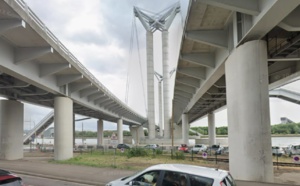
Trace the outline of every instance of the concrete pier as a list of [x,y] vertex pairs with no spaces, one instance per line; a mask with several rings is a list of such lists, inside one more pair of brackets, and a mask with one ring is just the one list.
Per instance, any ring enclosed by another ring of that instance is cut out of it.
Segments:
[[[242,180],[269,182],[273,182],[273,168],[271,146],[271,138],[270,119],[268,85],[267,48],[266,42],[261,40],[254,40],[246,43],[240,46],[230,55],[225,64],[227,100],[228,116],[228,125],[229,147],[230,171],[235,179]],[[241,172],[241,164],[243,170]]]
[[23,135],[24,111],[24,107],[23,103],[17,101],[11,100],[0,100],[0,115],[1,113],[0,122],[0,159],[9,160],[13,160],[22,159],[23,157]]
[[66,97],[56,97],[54,100],[54,150],[55,148],[54,155],[54,159],[57,160],[65,160],[73,157],[73,103],[71,99]]

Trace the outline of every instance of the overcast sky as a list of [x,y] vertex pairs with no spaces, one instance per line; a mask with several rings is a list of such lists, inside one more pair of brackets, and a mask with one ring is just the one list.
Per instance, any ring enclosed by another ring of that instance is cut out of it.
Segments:
[[[141,114],[146,116],[145,103],[145,96],[142,86],[146,87],[146,83],[142,84],[141,79],[146,79],[145,56],[145,31],[137,18],[134,18],[133,11],[133,5],[146,10],[150,13],[157,13],[177,2],[174,0],[90,0],[86,1],[78,0],[53,0],[49,1],[29,0],[24,0],[28,5],[54,34],[74,55],[77,59],[113,93],[121,100],[125,101],[127,74],[129,74],[129,82],[128,105]],[[300,122],[299,106],[295,104],[273,98],[270,100],[271,120],[271,124],[280,123],[280,117],[285,116],[296,122]],[[182,37],[179,29],[183,27],[183,23],[188,0],[180,0],[182,12],[177,15],[170,30],[170,38],[174,43],[169,44],[171,49],[174,53],[170,60],[170,69],[176,67],[178,44]],[[25,129],[30,129],[42,119],[52,109],[25,104]],[[96,118],[76,123],[76,130],[81,130],[81,123],[84,122],[84,130],[96,130]],[[135,40],[131,56],[130,52],[131,34],[133,29],[132,24],[135,19],[136,23],[136,29],[138,33],[139,46],[138,48]],[[227,125],[226,108],[216,114],[216,125],[219,126]],[[155,71],[161,73],[161,57],[157,54],[154,56],[155,62]],[[116,124],[104,122],[104,129],[116,129]],[[160,33],[156,32],[154,36],[156,42],[155,46],[160,46]],[[193,125],[199,125],[206,126],[208,121],[204,118]],[[159,47],[155,47],[155,54],[159,52]],[[295,90],[296,85],[291,85],[292,89]],[[139,63],[139,52],[141,60]],[[140,62],[142,67],[140,70]]]

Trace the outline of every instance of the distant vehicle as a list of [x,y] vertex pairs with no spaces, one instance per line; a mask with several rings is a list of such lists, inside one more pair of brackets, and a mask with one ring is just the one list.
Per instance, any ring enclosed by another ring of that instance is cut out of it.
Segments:
[[207,150],[207,146],[203,144],[196,144],[191,150],[193,153],[204,152]]
[[160,165],[155,165],[148,168],[142,171],[131,176],[121,178],[110,182],[105,185],[108,186],[121,186],[134,185],[153,186],[151,185],[162,186],[174,185],[183,186],[193,186],[197,185],[202,186],[200,185],[211,186],[237,186],[234,180],[228,171],[212,168],[203,167],[191,165],[181,164],[158,164]]
[[131,149],[129,148],[131,147],[126,144],[118,144],[117,147],[117,149]]
[[187,144],[182,144],[178,147],[178,151],[182,151],[188,153],[189,152],[189,148],[188,148]]
[[0,185],[7,186],[25,186],[22,181],[21,177],[20,177],[16,175],[11,173],[11,172],[5,170],[1,170],[0,168]]
[[285,152],[284,151],[281,147],[277,146],[272,146],[272,155],[282,156]]
[[290,156],[295,155],[299,155],[300,153],[300,145],[290,145],[285,149],[285,153],[289,155]]
[[155,149],[159,148],[159,145],[157,144],[149,144],[145,146],[144,147],[144,148],[149,149]]
[[218,154],[219,155],[223,153],[224,148],[219,145],[213,145],[207,149],[209,150],[207,151],[213,152],[211,153]]

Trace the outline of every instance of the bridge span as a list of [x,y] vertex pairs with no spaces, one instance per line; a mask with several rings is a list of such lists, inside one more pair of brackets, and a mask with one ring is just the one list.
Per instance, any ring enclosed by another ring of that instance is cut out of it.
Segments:
[[215,132],[214,111],[226,105],[228,113],[228,131],[230,150],[229,156],[230,160],[230,170],[234,177],[241,180],[273,182],[273,169],[271,151],[270,116],[269,107],[269,91],[279,87],[300,77],[299,45],[300,39],[300,26],[298,20],[300,12],[299,0],[284,1],[278,0],[257,0],[253,1],[243,0],[199,0],[190,2],[187,19],[185,25],[177,67],[173,99],[173,116],[174,122],[182,125],[183,143],[188,143],[188,136],[183,134],[189,129],[189,124],[203,116],[208,115],[209,131],[209,145],[215,144]]
[[[1,114],[1,158],[12,159],[17,159],[23,156],[21,140],[23,142],[23,114],[24,110],[23,105],[20,101],[32,103],[48,107],[54,108],[54,117],[56,148],[55,159],[64,159],[72,157],[73,151],[73,143],[72,139],[74,127],[74,113],[99,119],[98,126],[100,131],[98,140],[100,144],[103,138],[102,132],[103,130],[103,120],[114,122],[118,123],[119,139],[122,144],[122,124],[138,127],[147,123],[147,119],[130,108],[113,94],[81,64],[78,60],[51,32],[26,4],[23,0],[5,0],[0,2],[0,32],[1,36],[0,41],[0,57],[1,61],[0,66],[0,94],[9,100],[0,100]],[[14,135],[14,141],[10,138]]]
[[[180,134],[182,143],[188,143],[188,132],[189,124],[208,113],[210,146],[215,143],[215,134],[214,111],[227,104],[228,112],[230,154],[230,171],[236,179],[263,182],[272,182],[274,177],[272,161],[269,104],[269,91],[298,78],[300,73],[299,50],[300,44],[300,26],[298,20],[300,12],[300,0],[252,0],[191,0],[189,5],[188,16],[185,24],[177,66],[173,99],[173,123],[166,121],[165,126],[175,123]],[[143,133],[141,126],[147,122],[147,118],[141,116],[125,105],[104,87],[63,45],[46,27],[22,0],[2,0],[0,4],[0,60],[0,94],[9,99],[0,101],[1,127],[1,152],[0,157],[4,159],[19,159],[23,157],[22,145],[23,121],[23,104],[19,101],[25,101],[54,108],[55,140],[55,160],[67,159],[73,156],[72,145],[74,113],[100,119],[98,120],[99,144],[102,142],[103,120],[118,122],[118,129],[119,143],[122,143],[122,123],[129,125],[135,130],[140,138]],[[170,136],[171,129],[164,136]],[[152,130],[156,129],[152,126],[148,126]]]

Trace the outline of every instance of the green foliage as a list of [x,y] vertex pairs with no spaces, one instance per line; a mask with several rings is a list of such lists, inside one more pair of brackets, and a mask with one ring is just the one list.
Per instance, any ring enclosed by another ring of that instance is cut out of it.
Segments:
[[157,149],[155,150],[157,155],[162,155],[163,154],[163,150],[161,149]]
[[219,135],[228,135],[228,127],[224,126],[222,127],[216,127],[216,134]]
[[174,155],[173,157],[172,155],[172,159],[183,160],[185,159],[184,152],[180,151],[176,151]]
[[[288,124],[282,124],[272,125],[271,128],[271,133],[274,134],[300,134],[300,123],[292,123]],[[216,127],[216,134],[219,135],[228,135],[228,127],[224,126],[222,127]],[[208,135],[208,127],[192,127],[192,129],[204,135]]]
[[148,136],[148,130],[146,129],[144,129],[144,135],[147,136]]
[[191,127],[191,129],[192,129],[203,135],[207,135],[208,133],[208,127]]
[[133,157],[137,157],[148,156],[148,151],[146,149],[142,148],[130,148],[132,149],[128,149],[126,153],[127,157],[129,158]]
[[271,126],[271,133],[274,134],[299,134],[300,132],[300,123],[293,123],[289,124],[279,124]]

